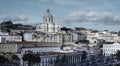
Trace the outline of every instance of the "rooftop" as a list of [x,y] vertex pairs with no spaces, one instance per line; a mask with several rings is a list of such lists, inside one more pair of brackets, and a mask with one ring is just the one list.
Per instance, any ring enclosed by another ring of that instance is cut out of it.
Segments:
[[82,52],[74,52],[68,53],[56,52],[38,52],[37,54],[40,56],[51,56],[56,55],[60,55],[69,54],[67,55],[74,54],[80,54]]
[[33,46],[29,47],[21,47],[24,48],[44,48],[42,47],[47,48],[56,47],[58,46]]
[[0,43],[1,44],[60,44],[57,42],[34,42],[30,41],[32,42],[28,42],[22,41],[24,42],[12,42]]

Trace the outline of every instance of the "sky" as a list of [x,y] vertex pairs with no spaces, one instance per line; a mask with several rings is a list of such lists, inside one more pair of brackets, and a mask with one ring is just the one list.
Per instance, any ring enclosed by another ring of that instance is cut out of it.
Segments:
[[63,26],[65,26],[71,28],[78,27],[82,27],[90,29],[101,30],[118,31],[120,31],[120,0],[0,0],[0,22],[6,21],[8,20],[12,20],[14,24],[15,23],[20,23],[24,24],[35,25],[43,22],[43,17],[47,9],[50,9],[50,11],[54,18],[54,22]]

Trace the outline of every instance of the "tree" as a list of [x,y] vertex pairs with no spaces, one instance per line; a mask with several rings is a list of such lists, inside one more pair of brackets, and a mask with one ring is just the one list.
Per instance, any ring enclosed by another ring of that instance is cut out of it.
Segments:
[[60,63],[60,56],[58,54],[55,61],[55,65],[59,65]]
[[50,63],[51,65],[52,66],[54,62],[53,61],[51,58],[49,61],[49,65]]
[[17,65],[20,63],[20,59],[17,55],[10,52],[5,54],[5,58],[9,60],[8,61]]
[[61,29],[62,31],[66,31],[66,32],[70,30],[70,28],[62,27]]
[[113,65],[116,66],[120,66],[120,64],[115,64],[117,65]]
[[119,61],[120,59],[120,51],[119,49],[116,53],[116,56]]
[[[8,31],[10,30],[8,29],[11,29],[13,23],[11,23],[13,22],[9,20],[9,21],[2,22],[1,24],[1,28],[5,30]],[[6,30],[6,29],[7,29],[8,30]]]
[[4,63],[8,62],[8,59],[1,55],[0,56],[0,63],[6,64]]
[[76,41],[75,44],[78,44],[79,42],[80,41]]
[[13,54],[12,57],[13,60],[20,60],[20,58],[15,54]]
[[32,62],[37,63],[38,66],[41,61],[41,59],[38,53],[36,54],[34,54],[34,61]]
[[6,57],[11,63],[13,61],[13,57],[12,59],[13,54],[11,53],[6,53],[5,55],[5,59]]
[[61,62],[64,63],[66,62],[66,55],[64,54],[61,58]]
[[118,33],[118,36],[120,36],[120,30]]
[[39,62],[40,63],[41,60],[38,54],[24,54],[22,58],[24,60],[22,61],[27,61],[28,62],[28,66],[34,66],[31,64],[33,64],[37,63],[37,66]]
[[12,62],[18,66],[20,62],[20,58],[15,54],[12,54]]
[[81,60],[83,60],[87,58],[87,52],[86,51],[82,51]]
[[95,60],[95,56],[91,55],[90,54],[90,58],[92,61]]
[[32,66],[33,56],[32,54],[24,54],[22,58],[24,60],[22,61],[27,61],[28,62],[28,66]]

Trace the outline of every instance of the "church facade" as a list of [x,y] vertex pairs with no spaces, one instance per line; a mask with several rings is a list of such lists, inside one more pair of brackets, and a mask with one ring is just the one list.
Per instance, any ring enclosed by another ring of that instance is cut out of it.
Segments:
[[40,31],[46,33],[52,33],[59,32],[60,31],[60,27],[62,26],[59,25],[54,23],[53,21],[53,17],[48,8],[43,18],[43,23],[40,23],[36,25],[36,31]]
[[48,8],[44,16],[43,17],[43,23],[40,23],[36,25],[36,31],[39,31],[44,33],[44,38],[43,36],[44,39],[40,42],[61,42],[61,36],[60,29],[61,31],[61,26],[53,22],[53,17],[49,10]]

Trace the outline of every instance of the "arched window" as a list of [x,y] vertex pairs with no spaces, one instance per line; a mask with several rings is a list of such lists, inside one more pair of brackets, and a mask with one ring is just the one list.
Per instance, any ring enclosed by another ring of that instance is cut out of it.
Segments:
[[47,18],[46,21],[47,23]]
[[49,21],[50,23],[50,19],[49,17]]

